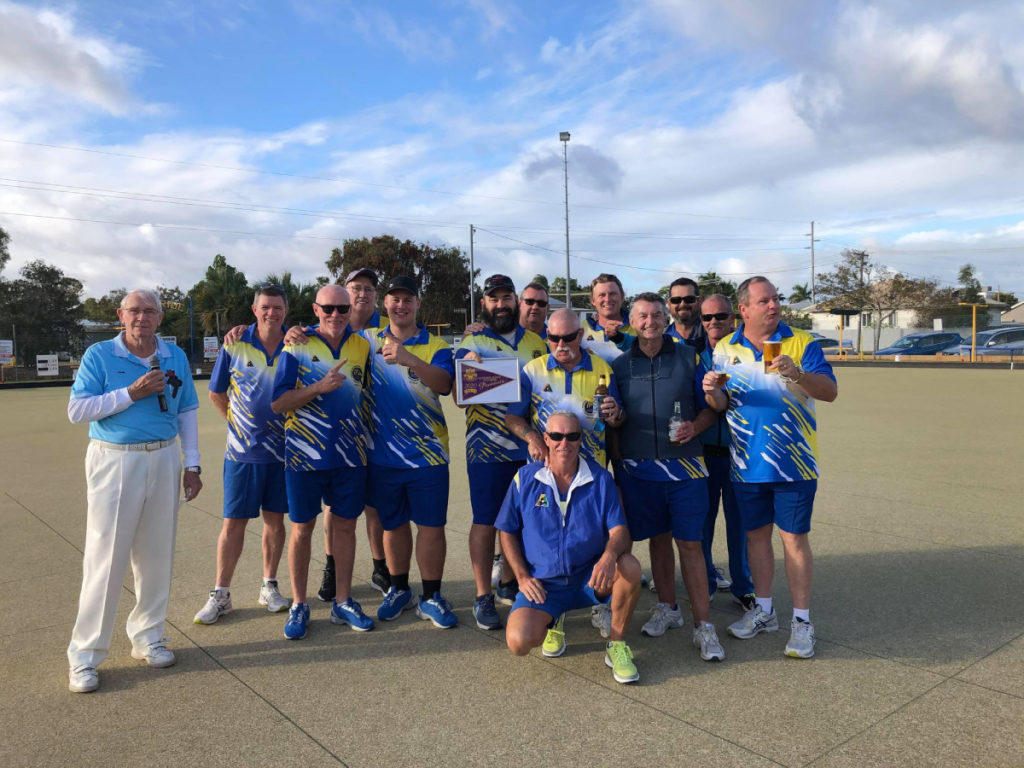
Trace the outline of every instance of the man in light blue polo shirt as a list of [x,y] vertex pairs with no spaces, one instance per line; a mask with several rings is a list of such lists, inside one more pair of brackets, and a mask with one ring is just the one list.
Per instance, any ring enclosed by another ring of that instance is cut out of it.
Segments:
[[[89,423],[90,442],[86,458],[88,509],[79,610],[67,654],[70,667],[69,687],[72,692],[90,692],[100,687],[97,667],[107,655],[126,568],[132,564],[137,601],[126,622],[133,648],[130,655],[160,669],[176,662],[163,637],[169,597],[180,490],[182,485],[186,502],[195,498],[201,489],[196,412],[198,401],[185,355],[181,349],[167,344],[154,335],[164,315],[158,294],[144,289],[128,292],[116,313],[126,330],[113,339],[88,347],[71,390],[68,414],[72,423]],[[176,437],[185,459],[185,475],[180,481],[182,464]]]

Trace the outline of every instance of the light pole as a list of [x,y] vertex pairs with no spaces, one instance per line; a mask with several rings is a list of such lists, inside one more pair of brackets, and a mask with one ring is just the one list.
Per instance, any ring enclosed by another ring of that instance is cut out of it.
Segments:
[[563,159],[565,194],[565,212],[566,262],[566,308],[572,310],[570,270],[569,229],[568,181],[567,168],[567,145],[570,139],[570,133],[566,131],[562,131],[559,135],[560,140],[563,144]]

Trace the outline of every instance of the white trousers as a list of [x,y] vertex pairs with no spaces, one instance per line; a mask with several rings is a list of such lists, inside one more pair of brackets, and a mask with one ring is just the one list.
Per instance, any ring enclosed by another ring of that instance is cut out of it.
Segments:
[[157,451],[125,451],[107,448],[91,440],[85,462],[88,498],[87,528],[83,562],[83,577],[78,614],[67,653],[70,666],[86,665],[95,667],[108,656],[113,625],[128,563],[133,571],[136,603],[127,620],[127,633],[135,649],[141,649],[163,638],[170,591],[181,478],[181,459],[177,441]]

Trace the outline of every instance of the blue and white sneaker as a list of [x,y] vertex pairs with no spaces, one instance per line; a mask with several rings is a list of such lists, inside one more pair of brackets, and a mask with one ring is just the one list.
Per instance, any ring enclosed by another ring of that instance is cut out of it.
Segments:
[[347,624],[356,631],[368,631],[374,629],[375,622],[364,614],[359,603],[350,597],[345,601],[339,604],[335,599],[331,612],[330,619],[333,624]]
[[489,593],[476,598],[473,608],[473,615],[477,625],[480,629],[487,630],[497,630],[502,628],[501,620],[495,608],[495,603],[493,594]]
[[438,591],[430,599],[424,599],[421,595],[416,610],[417,616],[424,620],[430,620],[436,627],[444,629],[455,627],[458,620],[449,603]]
[[386,594],[381,604],[377,610],[377,618],[381,620],[388,621],[396,619],[406,610],[412,607],[411,600],[412,596],[411,589],[397,590],[393,585]]
[[289,617],[284,628],[284,635],[287,639],[296,640],[304,638],[306,634],[310,615],[310,611],[308,605],[304,603],[293,604],[289,612]]

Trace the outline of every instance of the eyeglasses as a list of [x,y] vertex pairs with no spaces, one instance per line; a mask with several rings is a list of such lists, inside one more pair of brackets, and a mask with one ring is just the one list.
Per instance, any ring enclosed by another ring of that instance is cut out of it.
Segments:
[[582,331],[582,329],[578,329],[570,334],[558,335],[548,333],[547,338],[548,341],[556,345],[561,342],[570,343],[578,338]]
[[159,314],[158,310],[151,308],[127,308],[122,310],[130,316],[135,317],[142,315],[146,317],[152,317]]
[[360,283],[351,283],[346,287],[348,291],[356,293],[375,293],[377,288]]
[[543,308],[547,307],[549,303],[547,300],[543,300],[530,298],[525,298],[521,301],[529,306],[533,306],[535,305]]
[[350,310],[351,306],[350,304],[322,304],[315,302],[313,303],[317,306],[324,312],[324,314],[329,315],[335,312],[341,315],[347,314]]
[[702,314],[701,317],[702,321],[709,322],[713,320],[722,321],[726,320],[732,317],[732,313],[726,312],[718,312],[720,313]]
[[267,289],[271,289],[279,291],[283,293],[286,291],[281,285],[271,282],[265,282],[256,286],[256,291],[263,291]]
[[549,439],[557,443],[567,439],[570,442],[575,442],[581,440],[583,432],[579,431],[567,433],[555,432],[550,431],[546,433]]
[[669,298],[669,304],[676,305],[683,303],[687,304],[687,305],[695,303],[699,299],[699,295],[690,295],[688,296],[673,296]]

